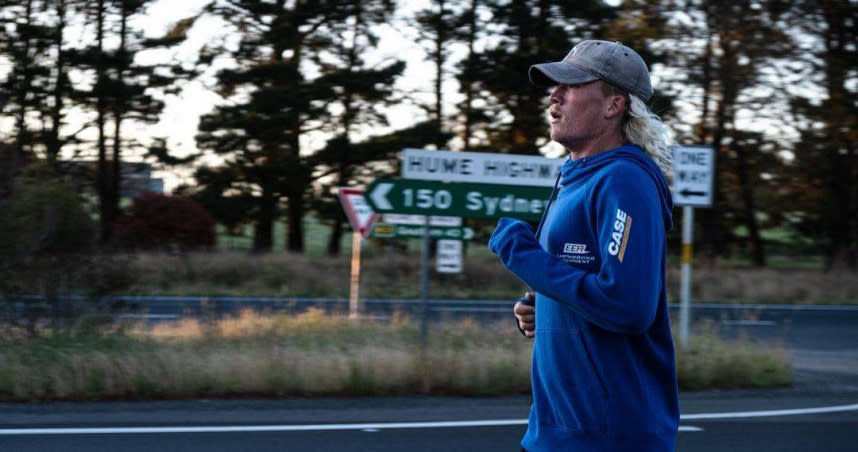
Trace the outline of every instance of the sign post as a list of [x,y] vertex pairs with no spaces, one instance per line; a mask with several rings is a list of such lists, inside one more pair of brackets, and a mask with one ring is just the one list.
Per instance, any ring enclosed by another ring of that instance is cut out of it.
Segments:
[[[538,221],[548,201],[555,178],[563,164],[562,160],[535,156],[406,149],[401,154],[401,180],[377,180],[367,188],[368,201],[375,212],[382,213],[426,215],[423,225],[423,281],[421,294],[424,309],[421,330],[422,342],[426,345],[428,313],[428,260],[430,236],[440,235],[437,229],[431,228],[430,215],[476,218],[495,218],[509,216]],[[449,236],[453,231],[447,231],[439,239],[436,263],[438,272],[461,271],[462,243]],[[462,228],[462,238],[467,239],[468,228]]]
[[674,205],[683,206],[682,241],[680,297],[680,348],[687,349],[689,342],[691,281],[693,254],[693,229],[694,207],[711,207],[713,201],[714,163],[714,153],[712,148],[707,146],[678,146],[674,149],[673,164],[673,195]]
[[356,320],[359,316],[359,291],[361,252],[363,237],[368,234],[377,216],[365,199],[362,190],[346,187],[339,187],[337,193],[349,221],[354,231],[352,237],[352,254],[350,279],[349,318]]

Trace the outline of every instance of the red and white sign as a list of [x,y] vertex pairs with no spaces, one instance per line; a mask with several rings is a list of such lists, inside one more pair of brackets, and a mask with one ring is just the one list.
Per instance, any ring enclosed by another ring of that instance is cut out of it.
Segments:
[[376,220],[377,216],[365,199],[363,190],[347,187],[339,187],[337,194],[353,229],[358,232],[365,238]]

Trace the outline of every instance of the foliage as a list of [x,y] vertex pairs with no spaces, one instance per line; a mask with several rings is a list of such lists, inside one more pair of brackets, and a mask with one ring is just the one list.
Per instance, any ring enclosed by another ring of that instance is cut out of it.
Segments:
[[[639,51],[652,69],[656,91],[652,106],[677,132],[681,144],[713,144],[717,162],[716,205],[696,216],[706,263],[747,255],[756,266],[767,265],[772,248],[765,230],[787,228],[818,247],[826,257],[826,269],[858,268],[858,196],[856,58],[858,7],[854,1],[795,1],[657,0],[553,2],[541,0],[434,0],[417,12],[391,0],[336,0],[289,2],[262,0],[217,0],[189,17],[180,18],[162,35],[135,26],[158,3],[151,0],[9,0],[0,2],[0,81],[1,139],[11,151],[0,156],[0,202],[11,195],[14,176],[31,162],[44,161],[59,170],[51,178],[67,178],[64,168],[95,167],[85,183],[97,196],[101,238],[120,211],[120,162],[134,156],[196,172],[196,181],[181,192],[200,201],[231,231],[254,222],[254,251],[272,250],[274,221],[286,217],[286,249],[297,252],[304,250],[303,218],[310,212],[332,225],[328,253],[336,256],[345,221],[333,193],[336,186],[364,184],[373,177],[397,172],[396,152],[407,146],[531,154],[548,151],[544,117],[546,90],[530,86],[526,73],[531,64],[561,59],[575,42],[590,38],[622,41]],[[222,97],[199,124],[197,142],[200,153],[182,158],[171,155],[168,142],[139,129],[162,119],[164,102],[190,80],[200,82]],[[193,32],[199,20],[220,20],[222,33],[209,39],[199,52],[195,71],[165,56],[158,64],[144,63],[144,51],[173,48]],[[384,30],[392,28],[423,46],[425,51],[408,56],[382,47]],[[416,105],[418,113],[400,130],[389,130],[391,116]],[[419,87],[401,81],[421,60],[432,67],[420,66]],[[194,163],[206,153],[206,168]]]
[[[95,227],[73,186],[55,175],[52,167],[45,164],[31,164],[15,178],[13,191],[10,197],[0,203],[0,308],[1,318],[13,325],[21,325],[29,335],[38,335],[38,327],[48,321],[56,331],[70,327],[69,321],[85,312],[98,312],[108,307],[97,304],[97,296],[108,292],[125,289],[130,282],[129,274],[123,272],[123,258],[94,254]],[[73,292],[78,298],[67,298]]]
[[758,388],[788,386],[792,384],[792,371],[786,351],[781,347],[764,347],[753,345],[745,340],[724,341],[718,337],[716,324],[710,322],[694,326],[697,333],[690,339],[688,350],[677,349],[677,372],[680,389],[693,390],[716,388]]
[[125,215],[113,224],[116,243],[125,248],[136,249],[176,249],[185,250],[214,247],[215,243],[215,223],[210,214],[197,202],[189,198],[178,196],[167,196],[148,192],[135,199]]
[[790,186],[794,188],[787,197],[794,201],[787,210],[804,236],[821,240],[826,260],[826,269],[848,268],[853,270],[858,268],[858,163],[858,63],[854,55],[858,38],[858,4],[853,1],[820,1],[808,0],[795,3],[783,13],[795,18],[798,32],[815,38],[810,45],[803,45],[801,57],[792,64],[813,82],[822,94],[805,91],[791,99],[791,107],[800,128],[800,137],[795,146],[795,160],[789,165],[787,173]]
[[35,255],[56,255],[80,253],[88,251],[92,245],[93,233],[93,224],[83,207],[80,198],[69,184],[58,178],[52,169],[43,165],[32,165],[15,178],[11,197],[4,201],[0,213],[0,256],[13,260]]

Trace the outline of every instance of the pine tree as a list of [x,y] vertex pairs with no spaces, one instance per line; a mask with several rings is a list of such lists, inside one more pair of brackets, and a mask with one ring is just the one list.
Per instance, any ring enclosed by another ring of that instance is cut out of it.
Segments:
[[[193,24],[193,18],[182,20],[162,38],[146,39],[142,30],[133,30],[128,24],[131,17],[145,13],[145,8],[154,0],[89,0],[84,3],[82,12],[95,23],[95,41],[81,49],[73,48],[64,53],[65,61],[76,70],[87,74],[94,82],[91,89],[78,89],[73,92],[72,100],[85,108],[94,110],[97,136],[95,149],[97,156],[95,186],[98,196],[100,241],[105,244],[111,240],[111,224],[118,218],[122,183],[121,178],[122,155],[135,147],[143,149],[143,145],[129,138],[122,128],[126,121],[148,124],[157,122],[165,104],[155,96],[157,91],[164,92],[192,74],[177,64],[163,63],[146,66],[134,61],[140,51],[175,45],[183,41],[188,27]],[[115,47],[108,47],[106,42],[114,37],[118,43]]]
[[473,67],[479,68],[475,89],[483,91],[491,96],[486,98],[487,103],[486,114],[493,121],[487,128],[489,146],[495,151],[523,154],[537,154],[540,147],[547,143],[544,111],[547,107],[546,92],[529,84],[528,69],[533,64],[562,59],[576,41],[597,36],[614,16],[615,9],[599,1],[588,1],[569,3],[559,3],[546,0],[492,0],[487,2],[492,14],[492,28],[491,41],[498,43],[473,55]]
[[393,93],[394,82],[404,68],[405,63],[401,61],[392,61],[373,66],[367,65],[365,55],[377,46],[379,39],[373,28],[389,20],[393,12],[393,4],[385,0],[353,0],[348,6],[350,14],[345,20],[334,25],[331,31],[336,38],[326,50],[330,57],[322,69],[324,74],[314,83],[330,86],[337,95],[329,104],[332,109],[339,110],[338,114],[333,115],[327,130],[333,137],[322,150],[313,156],[311,165],[317,168],[314,179],[332,174],[331,184],[321,186],[319,202],[314,204],[322,217],[334,217],[333,228],[328,240],[327,253],[332,256],[339,254],[345,216],[330,187],[353,185],[356,169],[367,162],[384,158],[386,154],[376,155],[360,154],[353,149],[355,132],[387,125],[385,109],[398,100]]
[[[738,226],[748,232],[747,245],[751,262],[759,267],[766,264],[765,246],[762,240],[758,198],[772,199],[776,181],[785,173],[783,163],[776,156],[775,137],[762,135],[753,131],[740,114],[783,124],[782,114],[771,106],[774,101],[787,102],[783,96],[779,100],[777,95],[785,91],[768,69],[789,57],[789,40],[785,34],[777,11],[769,7],[773,2],[702,0],[679,0],[650,5],[654,12],[675,20],[663,29],[662,47],[670,46],[665,55],[665,65],[680,70],[667,70],[662,83],[666,91],[681,99],[684,117],[674,118],[680,127],[680,142],[712,145],[715,151],[715,170],[714,203],[712,209],[704,209],[699,217],[702,225],[702,248],[706,262],[712,265],[717,257],[726,254],[737,238],[734,232]],[[699,117],[696,124],[689,124],[687,118]],[[763,180],[763,172],[773,177]]]
[[801,126],[800,139],[796,146],[794,167],[795,171],[796,201],[799,207],[794,212],[802,232],[811,237],[820,239],[823,245],[826,269],[843,268],[858,269],[858,186],[855,182],[858,178],[858,92],[855,75],[858,68],[855,50],[858,45],[858,3],[851,1],[808,0],[793,3],[788,11],[797,26],[797,39],[802,39],[804,51],[801,60],[813,69],[806,76],[824,92],[822,99],[815,99],[810,91],[794,100],[793,109]]
[[26,161],[34,158],[38,149],[39,135],[33,124],[46,99],[45,80],[51,74],[45,58],[50,42],[51,27],[39,21],[41,9],[48,7],[45,3],[34,0],[5,0],[0,5],[0,17],[8,25],[0,28],[2,43],[0,50],[7,57],[11,64],[11,69],[0,85],[0,96],[5,100],[0,111],[9,112],[14,122],[13,136],[11,140],[11,151],[4,169],[3,185],[0,189],[0,198],[10,195],[12,188],[12,181],[16,172]]
[[331,45],[330,26],[343,22],[351,13],[348,0],[294,1],[231,0],[213,5],[211,10],[235,26],[241,32],[241,43],[231,54],[237,65],[236,69],[224,70],[218,75],[218,86],[232,104],[220,106],[200,120],[199,147],[226,155],[226,165],[236,168],[234,174],[243,178],[237,182],[252,188],[257,203],[253,250],[268,251],[272,248],[272,229],[280,198],[285,198],[287,210],[287,249],[296,252],[303,252],[303,220],[307,195],[311,187],[313,167],[301,150],[300,136],[324,123],[329,114],[326,105],[338,96],[330,85],[316,82],[305,75],[306,68],[324,66],[319,57]]

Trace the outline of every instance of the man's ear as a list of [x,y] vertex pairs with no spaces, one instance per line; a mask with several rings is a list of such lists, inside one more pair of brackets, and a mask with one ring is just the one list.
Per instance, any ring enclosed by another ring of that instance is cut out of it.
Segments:
[[607,119],[612,119],[618,116],[622,116],[627,108],[625,96],[619,95],[613,95],[608,97],[608,102],[605,117]]

